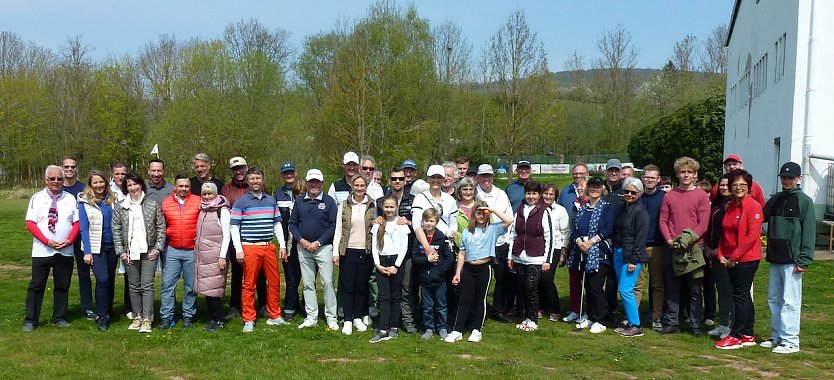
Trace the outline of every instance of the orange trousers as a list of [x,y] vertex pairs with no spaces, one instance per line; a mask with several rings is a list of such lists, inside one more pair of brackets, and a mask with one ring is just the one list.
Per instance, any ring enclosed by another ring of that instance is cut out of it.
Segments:
[[244,274],[241,298],[242,312],[243,322],[255,321],[257,316],[255,308],[255,297],[258,275],[262,268],[267,281],[267,310],[270,318],[278,318],[282,316],[280,304],[280,273],[278,267],[278,259],[276,255],[276,247],[273,243],[268,245],[243,245],[244,255]]

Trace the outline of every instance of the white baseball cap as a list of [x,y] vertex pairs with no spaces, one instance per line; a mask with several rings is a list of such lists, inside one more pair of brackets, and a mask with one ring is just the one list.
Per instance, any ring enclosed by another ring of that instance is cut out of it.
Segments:
[[305,180],[309,181],[312,180],[318,180],[323,182],[324,180],[322,172],[318,169],[311,169],[307,172]]
[[445,176],[445,171],[441,165],[430,165],[427,171],[427,177],[431,177],[437,175],[441,176],[441,177]]
[[486,174],[493,175],[494,173],[493,167],[489,164],[480,164],[478,168],[477,174],[480,175]]
[[351,162],[358,164],[360,163],[358,155],[354,152],[350,151],[350,152],[345,153],[343,157],[343,164],[347,164]]

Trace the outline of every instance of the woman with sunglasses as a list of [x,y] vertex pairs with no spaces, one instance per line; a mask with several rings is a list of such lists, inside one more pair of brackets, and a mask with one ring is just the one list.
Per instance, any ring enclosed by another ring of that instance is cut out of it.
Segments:
[[618,292],[623,303],[628,323],[626,327],[615,328],[615,332],[624,337],[634,337],[643,335],[638,308],[639,302],[634,293],[634,289],[643,266],[648,259],[648,254],[645,247],[649,229],[649,215],[644,205],[638,201],[644,190],[642,182],[638,179],[631,177],[624,180],[623,189],[625,207],[615,220],[612,240],[615,247],[613,258],[614,268],[618,283]]

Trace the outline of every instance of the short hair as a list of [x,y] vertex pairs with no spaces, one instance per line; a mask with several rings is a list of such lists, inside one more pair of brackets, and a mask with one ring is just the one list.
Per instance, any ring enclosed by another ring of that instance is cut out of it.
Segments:
[[144,180],[142,179],[141,175],[137,173],[132,172],[126,174],[125,179],[121,185],[121,190],[123,194],[128,194],[127,185],[128,187],[128,180],[131,180],[135,182],[140,185],[143,192],[147,192],[147,187]]
[[114,162],[110,165],[111,173],[114,169],[119,168],[127,168],[127,166],[125,163],[117,161],[118,162]]
[[247,177],[252,174],[256,174],[261,176],[264,177],[264,173],[262,169],[260,167],[254,166],[250,166],[247,171]]
[[674,168],[676,173],[686,168],[687,168],[697,173],[700,168],[699,162],[692,158],[684,156],[677,159],[674,163]]
[[48,178],[51,171],[58,171],[62,173],[63,173],[62,169],[60,166],[54,165],[50,165],[46,167],[45,172],[44,171],[45,178]]
[[524,185],[524,189],[525,193],[528,192],[534,192],[541,193],[542,191],[542,185],[538,182],[534,180],[530,180]]
[[70,156],[64,156],[63,158],[62,156],[61,162],[63,165],[63,161],[68,160],[68,159],[71,160],[75,161],[77,164],[78,160],[74,157]]
[[382,174],[382,171],[378,169],[375,169],[374,171],[374,175],[379,174],[381,178]]
[[541,193],[543,193],[549,190],[554,190],[554,193],[558,198],[559,194],[559,189],[556,185],[551,183],[547,183],[542,186],[542,190]]
[[625,189],[630,186],[634,187],[638,192],[639,194],[637,195],[642,195],[644,192],[644,188],[642,183],[643,182],[638,179],[633,177],[629,177],[624,180],[622,187],[622,189]]
[[673,184],[671,177],[667,176],[662,176],[659,181],[660,185],[663,186],[668,185],[672,186]]
[[707,193],[708,194],[710,194],[712,189],[712,184],[707,180],[701,180],[696,183],[696,186]]
[[369,155],[363,155],[360,160],[360,165],[362,161],[368,160],[375,164],[375,160],[373,156]]
[[165,166],[164,161],[158,158],[153,158],[155,159],[151,159],[148,163],[148,167],[150,167],[151,164],[156,163],[160,163],[164,169]]
[[390,173],[398,172],[402,172],[403,170],[403,168],[399,166],[396,166],[391,169]]
[[622,171],[623,170],[629,169],[633,171],[632,172],[634,171],[634,167],[629,165],[625,165],[622,167]]
[[442,166],[444,169],[449,168],[453,169],[454,177],[456,179],[458,178],[458,174],[455,162],[447,161],[442,163]]
[[422,218],[421,220],[424,221],[429,220],[427,219],[432,218],[438,221],[440,217],[440,213],[434,208],[428,208],[423,211]]
[[190,180],[189,176],[185,173],[181,172],[177,174],[174,179],[174,182],[178,181],[176,180],[185,179]]
[[660,173],[660,169],[657,165],[653,164],[649,164],[643,167],[643,172],[652,171],[657,172],[659,175]]
[[583,167],[587,170],[585,171],[590,171],[587,165],[587,164],[582,161],[578,161],[580,162],[575,163],[572,168],[571,170],[572,170],[579,166]]
[[747,171],[743,169],[737,169],[729,173],[730,175],[728,185],[733,185],[731,184],[740,178],[748,185],[748,192],[753,182],[753,176]]
[[193,161],[202,161],[210,164],[214,164],[213,163],[210,157],[205,153],[196,153],[192,160]]
[[472,178],[468,177],[463,177],[457,185],[456,194],[455,194],[458,199],[461,199],[461,191],[460,189],[464,187],[471,187],[474,189],[476,189],[475,181]]
[[470,163],[470,159],[467,157],[461,156],[460,158],[459,156],[455,162],[457,164],[466,164]]

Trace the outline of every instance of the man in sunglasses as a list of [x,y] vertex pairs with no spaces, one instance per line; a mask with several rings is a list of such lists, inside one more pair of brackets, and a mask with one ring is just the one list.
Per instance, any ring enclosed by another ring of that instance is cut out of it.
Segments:
[[38,324],[44,294],[50,271],[53,273],[53,299],[52,322],[57,327],[69,327],[66,317],[68,306],[68,297],[73,268],[73,242],[79,234],[79,222],[75,197],[63,190],[64,175],[61,166],[49,165],[45,172],[45,188],[31,196],[25,217],[27,230],[33,235],[32,250],[32,274],[26,298],[25,317],[23,331],[33,331]]
[[[85,263],[83,259],[84,255],[81,245],[81,239],[77,239],[73,245],[73,251],[77,266],[77,272],[79,288],[79,294],[82,313],[87,320],[94,320],[96,315],[92,310],[93,306],[92,291],[91,270],[91,266]],[[78,195],[85,190],[85,185],[83,181],[78,181],[78,174],[77,159],[67,156],[62,159],[63,186],[63,190],[77,199]]]
[[350,151],[343,155],[343,177],[332,183],[328,190],[327,195],[334,199],[337,205],[341,205],[343,201],[347,199],[351,192],[351,188],[350,181],[353,176],[359,173],[360,163],[358,155],[354,152]]
[[367,184],[366,193],[371,199],[376,200],[383,197],[384,193],[382,186],[376,182],[374,178],[375,166],[375,161],[373,157],[369,155],[362,155],[360,168],[362,176],[366,179]]

